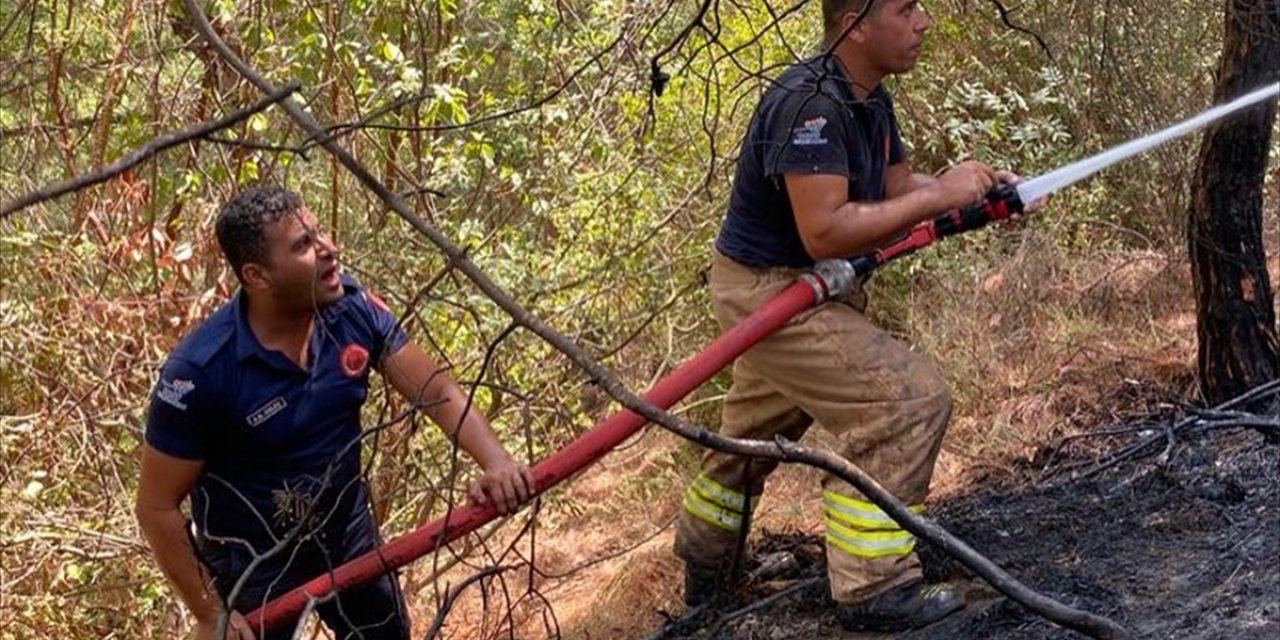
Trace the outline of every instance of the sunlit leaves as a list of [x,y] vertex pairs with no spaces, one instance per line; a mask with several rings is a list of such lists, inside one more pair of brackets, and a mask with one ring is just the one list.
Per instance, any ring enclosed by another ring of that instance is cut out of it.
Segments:
[[422,124],[438,124],[442,123],[459,124],[465,123],[469,118],[466,102],[467,93],[462,87],[437,83],[430,86],[427,91],[431,97],[426,103]]
[[[637,337],[607,362],[636,388],[701,345],[713,329],[699,278],[724,209],[739,141],[760,93],[793,56],[813,54],[819,29],[816,2],[770,26],[790,2],[720,3],[708,26],[662,62],[672,79],[661,99],[650,102],[648,59],[684,28],[697,4],[679,4],[661,21],[665,0],[580,2],[354,0],[327,2],[209,0],[209,11],[253,65],[278,82],[300,80],[306,109],[327,126],[368,120],[365,128],[341,132],[339,143],[407,199],[518,299],[596,354],[608,354],[633,332]],[[5,487],[18,497],[35,481],[34,500],[79,504],[107,495],[91,485],[57,487],[71,441],[91,457],[80,479],[112,479],[110,512],[121,532],[132,522],[116,484],[130,485],[147,387],[166,349],[235,287],[218,255],[211,224],[219,201],[256,179],[281,182],[301,192],[325,224],[337,227],[347,263],[398,307],[422,293],[410,332],[437,345],[463,380],[476,377],[485,349],[510,320],[455,273],[423,293],[419,289],[446,266],[438,252],[400,222],[318,147],[307,146],[308,156],[200,142],[170,152],[138,173],[136,185],[110,185],[88,193],[80,211],[69,197],[0,228],[0,260],[7,294],[0,298],[0,422],[24,413],[47,434],[4,423],[3,446],[32,451]],[[1018,18],[1050,39],[1059,61],[1051,65],[1031,40],[996,23],[983,3],[933,3],[929,48],[915,72],[891,83],[916,169],[929,173],[967,155],[1033,175],[1193,109],[1218,52],[1204,3],[1033,2],[1019,4]],[[153,17],[128,40],[123,71],[102,61],[120,42],[121,3],[20,3],[0,2],[0,23],[20,25],[1,34],[0,49],[36,60],[0,78],[0,128],[33,127],[0,140],[0,186],[6,195],[62,178],[87,163],[107,79],[114,71],[128,80],[107,135],[109,159],[158,135],[227,112],[258,95],[229,69],[213,65],[176,30],[181,11]],[[522,330],[495,353],[485,378],[529,397],[494,407],[492,418],[508,442],[543,453],[593,422],[576,400],[584,387],[580,373]],[[1091,247],[1097,236],[1082,220],[1153,219],[1160,199],[1178,191],[1167,162],[1152,161],[1141,179],[1098,180],[1071,190],[1031,229],[1061,245]],[[878,275],[880,316],[904,326],[918,281],[945,274],[960,280],[1001,260],[1002,244],[986,236],[953,240]],[[128,609],[155,610],[148,622],[177,618],[176,603],[158,575],[139,562],[108,565],[116,574],[70,569],[45,575],[100,598],[107,579],[130,583]],[[413,432],[407,458],[379,459],[380,468],[407,469],[416,483],[391,493],[398,510],[440,477],[428,452],[447,452],[447,441],[424,428]],[[290,146],[310,144],[288,118],[275,108],[222,135],[227,139]],[[38,637],[66,637],[65,629],[95,630],[33,595],[32,614],[66,624]],[[40,70],[57,56],[64,62],[58,113]],[[487,410],[500,394],[485,386],[477,397]],[[684,287],[692,287],[648,324],[649,316]],[[150,200],[134,202],[122,196],[144,186]],[[158,626],[123,637],[164,637]],[[48,478],[28,475],[36,468],[55,470]],[[397,510],[393,530],[411,520]],[[33,7],[11,22],[15,6]],[[523,442],[526,418],[535,442]]]

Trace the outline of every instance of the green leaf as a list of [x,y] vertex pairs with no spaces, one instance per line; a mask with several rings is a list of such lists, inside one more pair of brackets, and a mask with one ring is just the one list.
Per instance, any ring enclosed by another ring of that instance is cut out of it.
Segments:
[[248,125],[250,130],[256,133],[263,133],[268,129],[269,123],[268,117],[263,113],[254,113],[248,120]]

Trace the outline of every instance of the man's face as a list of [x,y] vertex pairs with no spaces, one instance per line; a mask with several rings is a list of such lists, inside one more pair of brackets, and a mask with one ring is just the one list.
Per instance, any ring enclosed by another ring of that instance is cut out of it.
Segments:
[[920,53],[925,33],[930,25],[930,19],[923,10],[918,0],[882,0],[869,17],[858,28],[862,33],[864,49],[871,60],[886,74],[904,73],[913,68]]
[[284,216],[264,226],[264,239],[267,251],[267,264],[262,265],[272,296],[285,308],[299,308],[321,307],[341,299],[344,292],[339,276],[338,253],[333,243],[319,231],[317,218],[304,206],[297,212]]

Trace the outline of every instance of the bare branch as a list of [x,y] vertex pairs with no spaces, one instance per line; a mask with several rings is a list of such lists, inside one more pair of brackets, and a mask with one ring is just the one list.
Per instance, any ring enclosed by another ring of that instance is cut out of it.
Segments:
[[456,600],[467,587],[476,582],[516,567],[512,566],[492,566],[468,577],[455,587],[449,590],[447,595],[437,612],[432,624],[424,636],[428,640],[435,638],[440,631],[447,616]]
[[296,146],[277,145],[247,140],[223,138],[218,136],[208,135],[202,138],[208,142],[225,146],[250,149],[273,152],[291,153],[297,155],[304,160],[310,160],[305,147]]
[[314,135],[307,143],[306,148],[328,143],[360,129],[372,129],[398,131],[437,132],[450,131],[476,127],[536,109],[553,101],[566,91],[580,75],[617,47],[623,41],[626,31],[624,27],[613,41],[590,57],[570,73],[565,80],[546,94],[523,105],[461,123],[423,126],[378,124],[373,121],[399,109],[416,104],[431,97],[432,93],[426,91],[402,97],[354,122],[327,126],[324,134]]
[[129,153],[110,165],[42,188],[0,205],[0,221],[12,214],[26,208],[112,179],[163,151],[192,140],[203,138],[213,132],[231,127],[282,100],[299,90],[300,85],[295,82],[267,93],[265,98],[216,120],[205,122],[190,128],[162,135]]
[[1031,36],[1049,59],[1052,62],[1056,64],[1056,59],[1048,45],[1039,34],[1023,26],[1016,24],[1012,20],[1012,15],[1013,11],[1009,9],[999,0],[990,0],[995,6],[1002,22],[1008,27],[1013,30]]
[[650,63],[651,73],[651,95],[662,96],[670,76],[661,70],[661,59],[680,48],[696,28],[707,29],[705,22],[706,15],[712,4],[713,0],[703,0],[701,5],[696,15],[673,40],[651,57]]

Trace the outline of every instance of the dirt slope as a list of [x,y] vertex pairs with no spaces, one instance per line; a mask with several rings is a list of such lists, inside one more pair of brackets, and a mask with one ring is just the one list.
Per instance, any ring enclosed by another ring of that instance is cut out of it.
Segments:
[[[1058,600],[1121,621],[1139,637],[1166,640],[1280,640],[1280,447],[1265,444],[1255,432],[1217,433],[1179,446],[1169,464],[1161,465],[1155,457],[1121,465],[1089,479],[1046,485],[1030,480],[1021,483],[978,481],[971,491],[938,505],[934,513],[942,524],[1030,586]],[[932,627],[896,637],[905,640],[1041,640],[1084,637],[1055,626],[1013,604],[955,564],[926,548],[922,551],[929,573],[961,581],[971,603],[966,611]],[[721,626],[719,638],[772,640],[883,637],[840,632],[830,611],[824,583],[785,599],[762,612],[746,615]],[[801,559],[802,567],[789,577],[823,575],[819,539],[805,534],[773,534],[761,540],[754,555],[788,548]],[[784,580],[759,587],[748,598],[786,586]],[[706,638],[711,625],[703,624],[698,632],[667,637]]]

